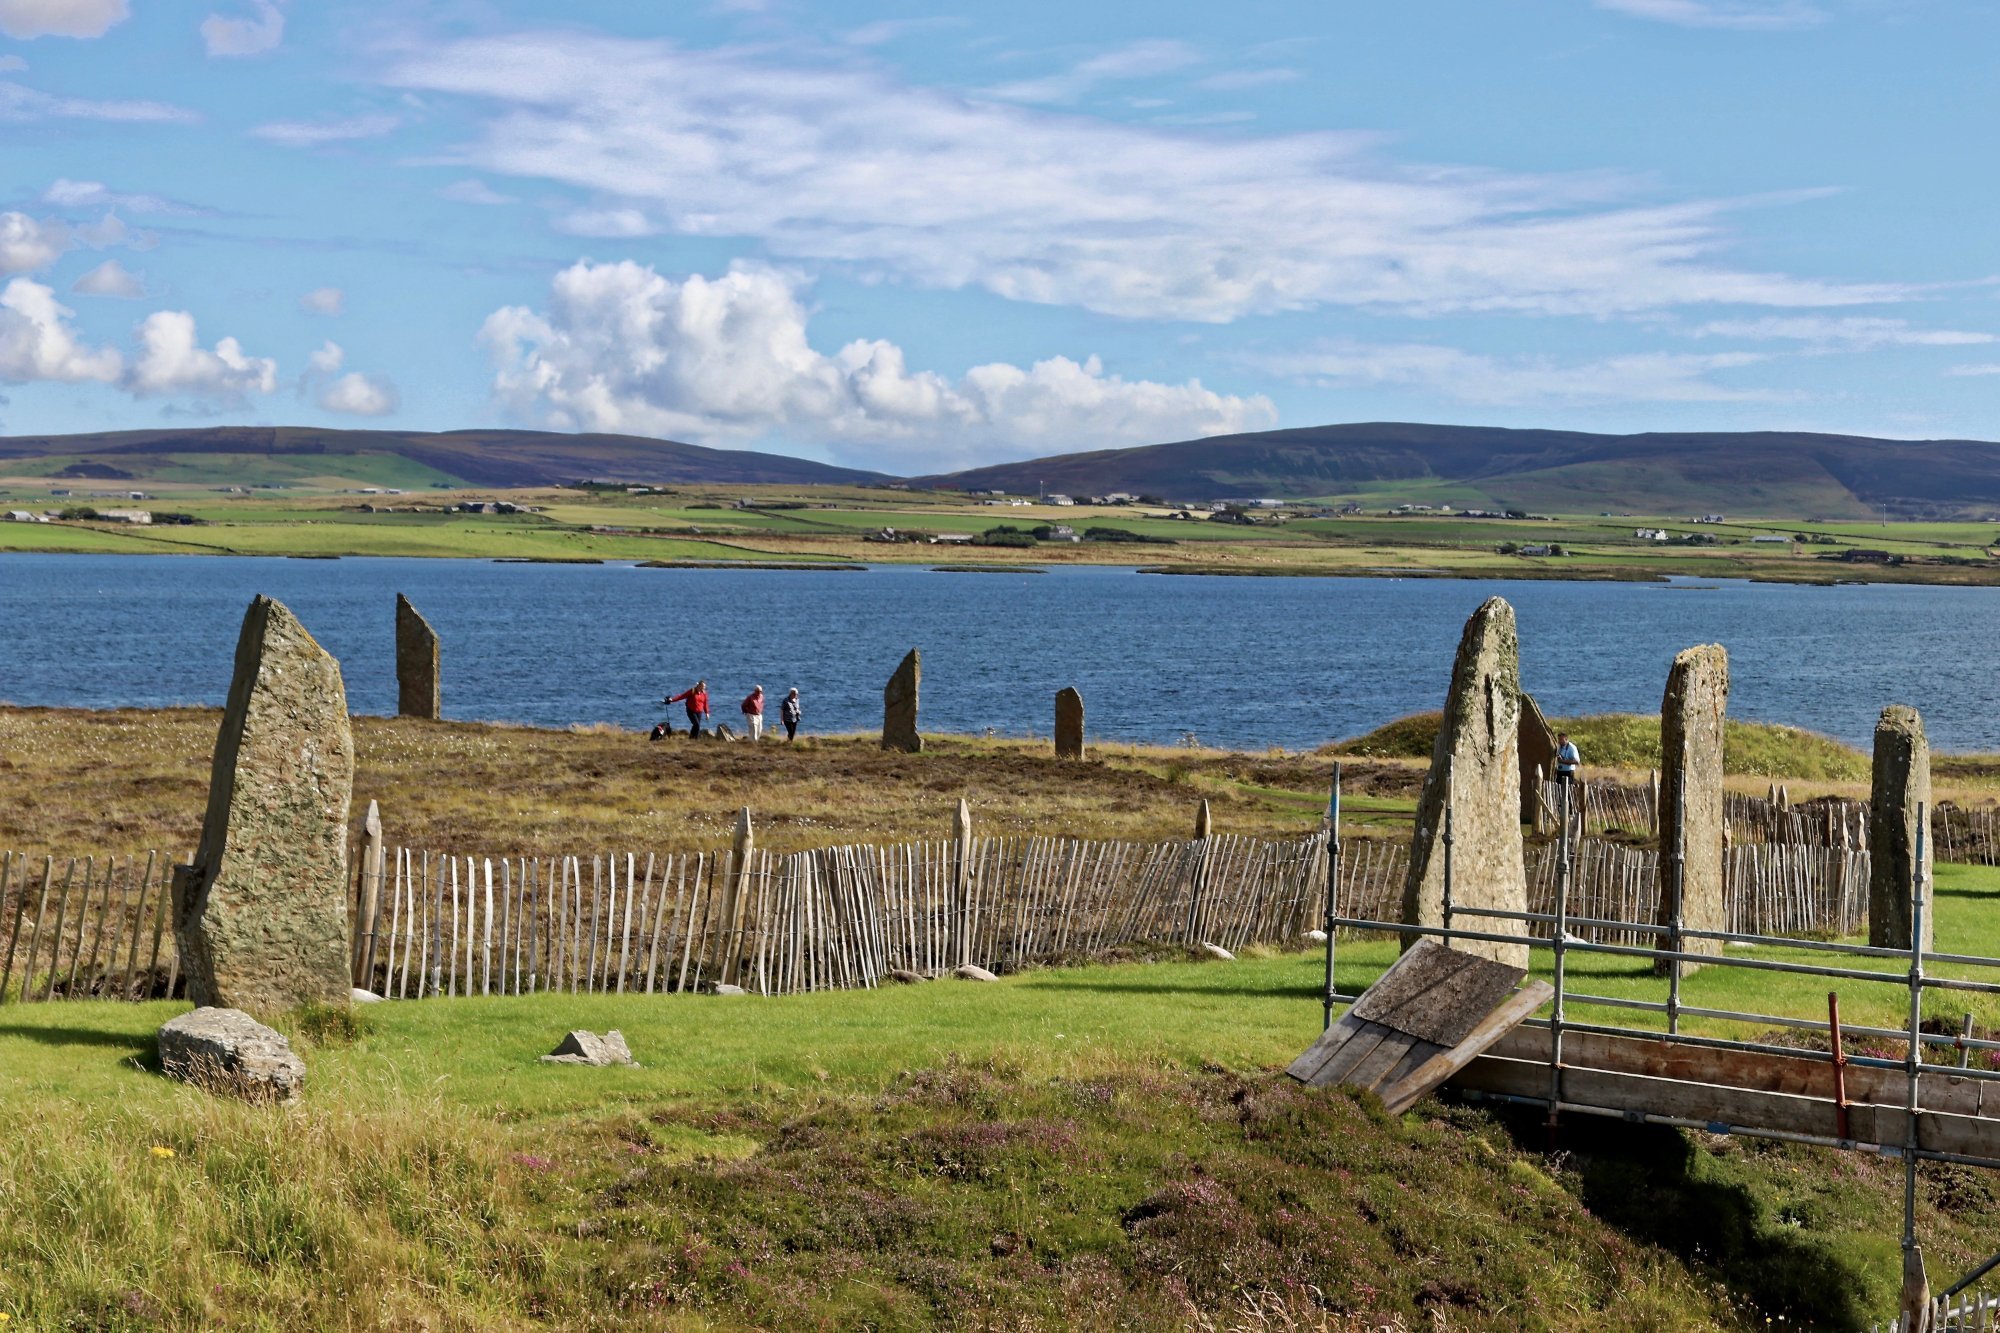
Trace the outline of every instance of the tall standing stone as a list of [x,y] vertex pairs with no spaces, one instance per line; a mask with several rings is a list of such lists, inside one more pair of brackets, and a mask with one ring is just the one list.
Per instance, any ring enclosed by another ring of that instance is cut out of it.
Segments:
[[1055,695],[1055,751],[1058,758],[1079,759],[1084,758],[1084,737],[1085,711],[1082,695],[1073,687],[1065,687]]
[[1518,728],[1518,742],[1521,801],[1521,823],[1536,824],[1542,794],[1539,784],[1543,778],[1554,774],[1557,745],[1554,732],[1532,695],[1523,692],[1520,696],[1521,712]]
[[917,729],[921,662],[919,650],[912,648],[884,687],[884,714],[881,748],[919,754],[923,747],[923,740]]
[[[1662,765],[1657,784],[1659,923],[1670,926],[1674,920],[1675,858],[1679,857],[1680,921],[1685,929],[1720,932],[1728,929],[1724,898],[1723,793],[1724,725],[1729,685],[1727,652],[1721,645],[1711,644],[1685,649],[1676,656],[1670,670],[1661,708]],[[1680,952],[1716,955],[1722,951],[1718,939],[1673,939],[1669,945]],[[1663,976],[1672,966],[1663,962],[1659,968]]]
[[396,658],[399,693],[399,715],[435,720],[440,717],[441,698],[438,636],[428,622],[400,592],[396,604]]
[[1869,933],[1871,946],[1902,949],[1912,947],[1912,886],[1920,871],[1925,888],[1922,949],[1933,948],[1935,904],[1932,843],[1925,829],[1921,867],[1917,859],[1919,809],[1929,812],[1932,799],[1929,749],[1919,714],[1911,707],[1892,705],[1884,709],[1875,728],[1869,820],[1870,876]]
[[[1518,734],[1520,707],[1517,624],[1512,606],[1498,597],[1489,599],[1468,619],[1458,648],[1440,729],[1419,803],[1404,896],[1404,921],[1429,926],[1442,925],[1444,893],[1444,819],[1448,796],[1453,813],[1452,892],[1453,906],[1525,911],[1527,903],[1521,810]],[[1451,947],[1515,966],[1528,966],[1527,945],[1451,940]],[[1455,917],[1454,926],[1493,933],[1518,933],[1522,925],[1493,919]]]
[[173,883],[175,936],[192,1003],[270,1013],[310,1001],[345,1005],[350,995],[347,895],[347,831],[354,765],[352,740],[340,667],[283,604],[258,595],[244,617],[228,700],[213,757],[210,794],[199,850],[192,866],[176,867]]

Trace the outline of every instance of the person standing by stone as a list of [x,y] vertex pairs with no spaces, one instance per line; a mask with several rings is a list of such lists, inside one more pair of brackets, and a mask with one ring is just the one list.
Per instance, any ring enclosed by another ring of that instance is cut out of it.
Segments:
[[661,703],[670,705],[677,702],[684,702],[691,730],[690,735],[697,738],[701,735],[703,725],[709,715],[709,698],[705,680],[698,680],[693,686],[679,694],[664,699]]
[[761,740],[764,720],[764,687],[759,683],[742,702],[741,710],[749,737],[753,742]]
[[786,730],[787,740],[794,740],[802,718],[802,708],[797,687],[789,688],[787,695],[780,708],[780,718]]

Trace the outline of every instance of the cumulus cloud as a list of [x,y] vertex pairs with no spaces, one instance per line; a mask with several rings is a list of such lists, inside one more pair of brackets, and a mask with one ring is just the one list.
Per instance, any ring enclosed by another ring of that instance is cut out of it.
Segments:
[[83,38],[99,37],[129,16],[128,0],[0,0],[0,32],[18,40],[50,35]]
[[12,81],[0,81],[0,121],[31,122],[54,119],[78,119],[128,123],[160,122],[167,123],[189,123],[199,120],[199,116],[188,109],[154,101],[89,99],[54,96]]
[[143,282],[115,259],[110,259],[83,274],[72,284],[71,291],[81,294],[126,299],[141,299],[145,294]]
[[247,16],[209,15],[200,26],[207,52],[212,57],[239,57],[261,54],[276,48],[282,42],[285,20],[283,12],[273,0],[253,0],[253,11]]
[[510,306],[492,313],[479,335],[496,362],[495,395],[515,416],[559,428],[648,434],[721,443],[777,434],[870,462],[936,468],[982,458],[1115,446],[1268,427],[1277,417],[1268,398],[1219,395],[1193,380],[1173,385],[1107,375],[1097,359],[1054,357],[1025,368],[1003,363],[975,366],[957,379],[908,367],[902,348],[882,340],[856,340],[828,356],[809,345],[806,314],[792,279],[772,270],[738,267],[721,277],[674,280],[630,261],[599,264],[585,261],[556,274],[545,312]]
[[1594,0],[1596,8],[1685,27],[1751,30],[1789,29],[1814,25],[1824,20],[1825,11],[1803,0]]
[[1341,305],[1426,314],[1475,311],[1616,315],[1710,302],[1810,309],[1898,299],[1910,289],[1741,270],[1723,262],[1731,200],[1624,204],[1621,183],[1607,176],[1509,173],[1390,160],[1376,137],[1335,133],[1237,135],[1121,124],[906,85],[875,65],[794,67],[758,52],[691,52],[664,42],[542,31],[467,39],[412,54],[383,76],[396,87],[475,100],[485,111],[482,130],[448,157],[489,173],[557,182],[584,192],[598,209],[631,208],[649,226],[696,237],[752,237],[779,260],[813,261],[941,288],[980,287],[1012,299],[1079,306],[1126,317],[1226,321],[1248,314]]
[[399,405],[399,392],[385,377],[354,372],[339,374],[345,362],[345,351],[338,343],[328,340],[308,357],[308,368],[298,385],[301,396],[311,393],[322,410],[343,414],[376,417],[391,414]]
[[44,220],[40,221],[18,212],[0,212],[0,276],[31,271],[47,266],[71,246],[68,228],[59,222]]
[[25,278],[14,278],[0,292],[0,381],[20,383],[35,381],[115,381],[119,376],[123,362],[117,349],[91,348],[83,344],[67,321],[74,312],[58,303],[51,288]]
[[281,121],[261,125],[250,131],[253,136],[287,147],[308,148],[331,143],[377,137],[390,133],[401,124],[401,118],[393,114],[376,113],[359,115],[338,120],[315,122]]
[[1546,358],[1497,358],[1441,345],[1336,343],[1298,352],[1258,357],[1255,363],[1269,371],[1326,387],[1345,388],[1411,387],[1479,406],[1586,405],[1595,403],[1772,401],[1779,396],[1767,391],[1734,387],[1713,381],[1712,374],[1767,361],[1764,354],[1740,352],[1705,354],[1641,353],[1565,363]]
[[276,360],[246,355],[235,337],[220,338],[212,350],[201,347],[193,315],[185,311],[158,311],[148,316],[137,329],[139,355],[122,382],[135,396],[185,394],[233,400],[251,393],[269,393],[276,387]]
[[345,294],[339,287],[324,286],[305,293],[300,299],[301,308],[311,313],[329,316],[338,316],[344,313]]

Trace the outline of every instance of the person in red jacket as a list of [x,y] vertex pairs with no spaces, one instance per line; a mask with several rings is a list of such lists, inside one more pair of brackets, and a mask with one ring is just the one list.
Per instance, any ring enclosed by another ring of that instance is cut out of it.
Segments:
[[753,741],[761,741],[763,726],[764,689],[760,684],[755,686],[750,694],[742,701],[741,708],[749,737]]
[[661,701],[666,704],[684,701],[693,737],[700,737],[704,723],[709,715],[709,699],[705,680],[699,680],[691,688]]

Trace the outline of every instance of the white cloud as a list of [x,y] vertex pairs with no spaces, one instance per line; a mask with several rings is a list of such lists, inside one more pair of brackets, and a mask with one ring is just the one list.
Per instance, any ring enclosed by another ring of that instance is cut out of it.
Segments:
[[1780,396],[1767,391],[1735,388],[1711,380],[1711,374],[1763,362],[1769,358],[1757,353],[1678,354],[1638,353],[1565,364],[1542,358],[1500,359],[1440,345],[1336,343],[1305,351],[1257,357],[1256,364],[1269,371],[1327,387],[1346,388],[1412,387],[1479,406],[1664,402],[1770,401]]
[[392,414],[399,406],[399,394],[391,383],[378,377],[351,372],[334,380],[323,388],[316,399],[323,410],[342,414],[376,417]]
[[1597,8],[1685,27],[1755,30],[1791,29],[1817,24],[1825,18],[1824,10],[1804,0],[1592,0]]
[[19,212],[0,212],[0,276],[31,271],[50,265],[72,244],[69,231],[61,222],[47,220],[39,221]]
[[1961,377],[1979,377],[2000,375],[2000,363],[1976,363],[1952,367],[1945,372],[1947,375]]
[[377,137],[390,133],[402,123],[400,117],[388,113],[362,114],[334,121],[310,122],[283,121],[264,124],[249,131],[254,136],[286,147],[305,148],[331,143]]
[[339,287],[325,286],[310,291],[301,296],[299,303],[302,309],[312,313],[328,316],[338,316],[344,313],[345,294]]
[[806,315],[791,279],[771,270],[739,267],[719,278],[676,281],[628,261],[575,264],[554,277],[546,313],[508,306],[488,317],[479,336],[495,358],[495,394],[514,415],[558,428],[642,433],[699,441],[733,441],[778,433],[803,443],[821,443],[871,463],[938,469],[974,459],[1114,446],[1268,427],[1277,416],[1268,398],[1219,395],[1195,381],[1167,384],[1108,376],[1097,361],[1054,357],[1026,368],[998,363],[974,367],[957,379],[907,368],[902,348],[881,340],[857,340],[827,356],[807,340]]
[[1073,103],[1103,82],[1151,77],[1176,71],[1199,62],[1201,53],[1192,45],[1179,41],[1153,39],[1131,42],[1079,62],[1061,72],[1041,78],[1008,83],[983,90],[986,96],[1012,101],[1045,104]]
[[261,54],[276,48],[282,41],[285,23],[283,12],[273,0],[253,0],[253,13],[246,17],[233,17],[211,13],[200,26],[207,52],[212,57],[237,57]]
[[627,239],[654,235],[661,229],[637,208],[610,208],[573,210],[557,218],[554,223],[556,230],[573,235],[597,238]]
[[456,202],[482,206],[498,206],[518,202],[516,197],[499,192],[484,182],[476,179],[464,179],[444,186],[438,192],[440,197]]
[[153,194],[112,191],[103,182],[58,178],[43,192],[42,201],[59,207],[78,208],[122,208],[136,212],[172,214],[190,214],[198,211],[185,204]]
[[110,259],[83,274],[72,284],[71,291],[81,294],[126,299],[141,299],[145,294],[143,282],[115,259]]
[[67,321],[73,312],[56,301],[51,288],[25,278],[14,278],[0,292],[0,381],[23,383],[33,381],[112,381],[118,378],[123,363],[119,353],[113,348],[89,348],[80,343]]
[[158,311],[148,316],[138,328],[139,356],[123,380],[126,388],[136,395],[185,393],[233,400],[249,393],[269,393],[275,388],[277,367],[274,359],[246,356],[235,337],[223,337],[211,351],[200,346],[193,315],[185,311]]
[[128,0],[0,0],[0,32],[18,40],[50,35],[87,38],[97,38],[129,16]]
[[30,122],[51,119],[81,119],[128,123],[191,123],[199,119],[195,112],[168,104],[151,101],[85,99],[53,96],[11,81],[0,81],[0,121]]
[[25,71],[28,67],[26,60],[16,55],[0,55],[0,72],[14,72]]
[[753,52],[688,52],[667,43],[544,31],[459,41],[408,58],[385,76],[397,86],[484,101],[485,129],[452,159],[490,173],[558,182],[589,194],[596,212],[629,207],[650,226],[695,237],[753,237],[767,254],[942,288],[979,287],[1015,300],[1080,306],[1125,317],[1225,321],[1249,314],[1342,305],[1417,313],[1481,311],[1610,316],[1709,302],[1809,309],[1901,298],[1909,289],[1742,271],[1722,263],[1728,201],[1617,207],[1619,183],[1604,175],[1529,175],[1384,160],[1372,136],[1326,133],[1229,137],[1134,126],[963,98],[898,82],[876,66],[790,67]]
[[399,394],[395,386],[384,377],[353,372],[338,375],[345,362],[345,351],[339,344],[329,340],[309,355],[308,368],[297,386],[302,397],[317,388],[316,401],[323,410],[349,415],[382,416],[394,412],[399,405]]
[[1711,321],[1691,331],[1695,336],[1797,341],[1822,350],[1862,351],[1891,346],[1958,346],[1996,342],[1995,335],[1981,332],[1916,328],[1901,319],[1879,317],[1773,316],[1760,318]]
[[1296,80],[1302,76],[1302,70],[1288,67],[1270,67],[1219,72],[1196,81],[1196,87],[1214,91],[1241,91],[1271,86]]

